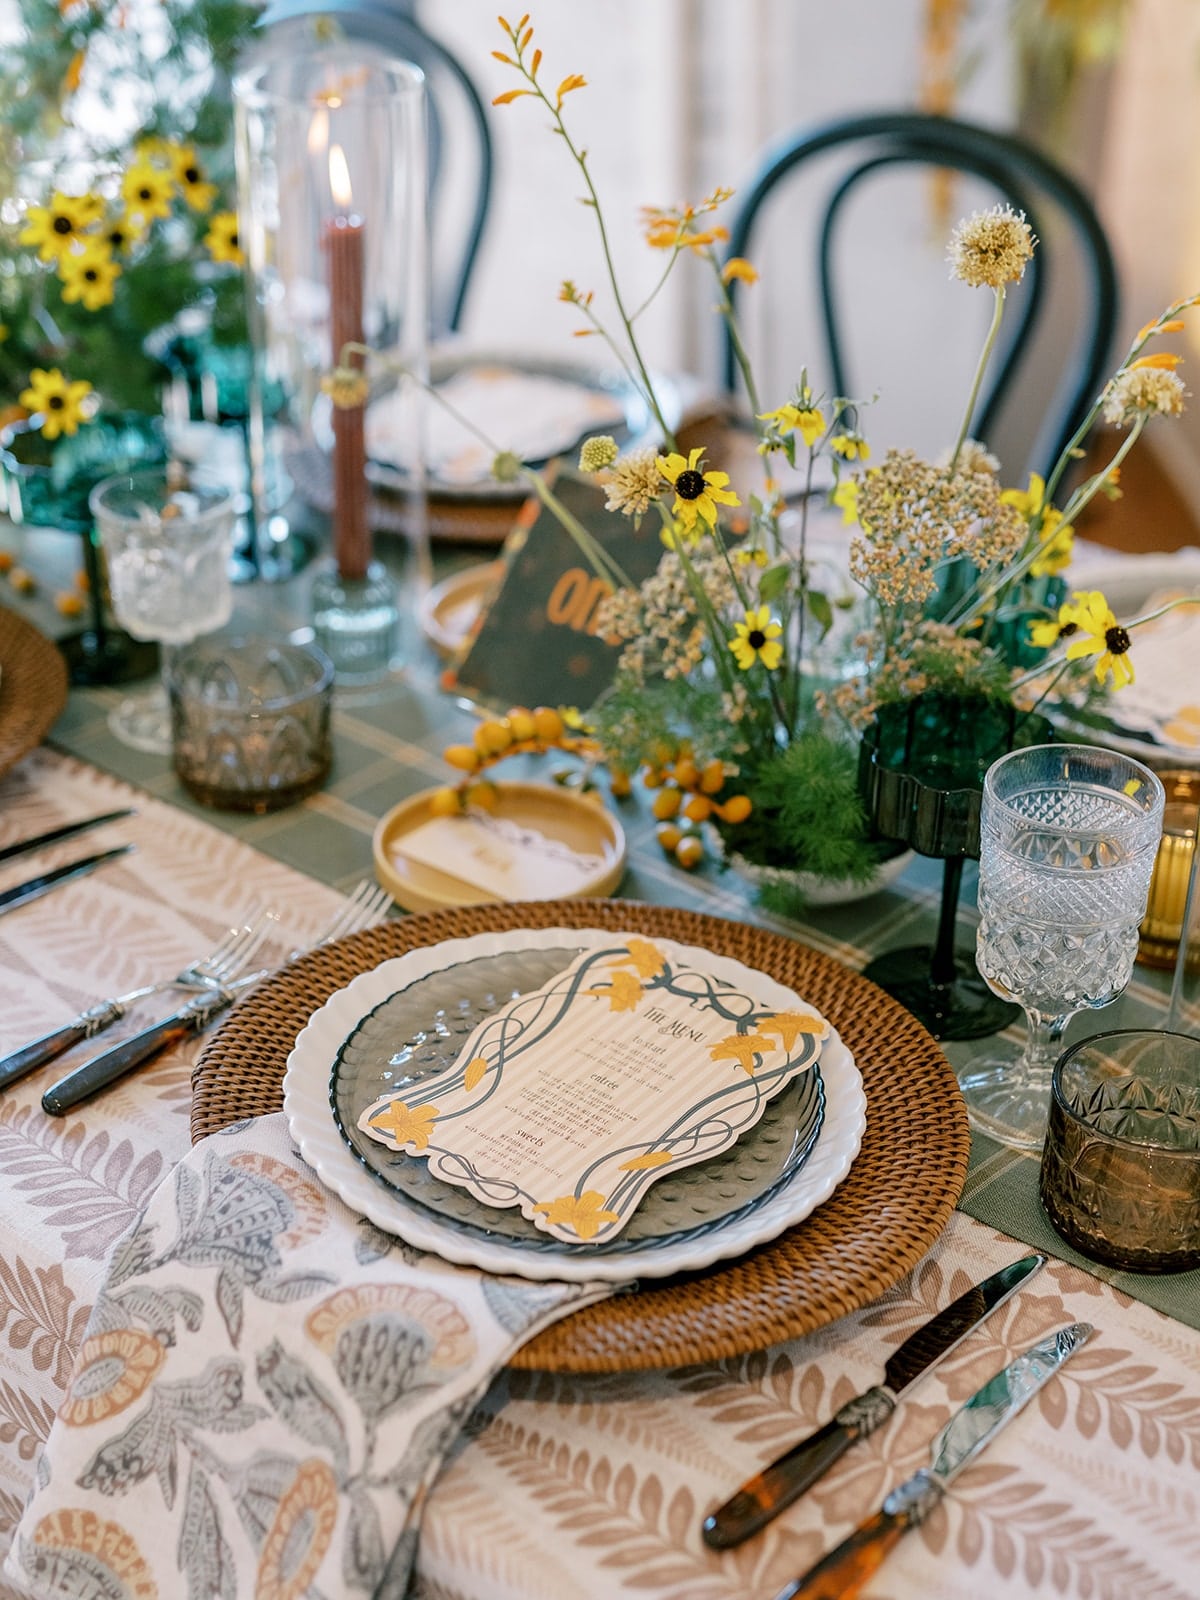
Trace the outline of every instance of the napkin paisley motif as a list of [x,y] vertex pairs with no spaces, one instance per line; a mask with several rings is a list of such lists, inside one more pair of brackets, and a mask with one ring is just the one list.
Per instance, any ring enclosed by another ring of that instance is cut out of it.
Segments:
[[282,1114],[242,1124],[202,1141],[158,1189],[134,1228],[118,1244],[4,1570],[32,1595],[316,1594],[398,1597],[406,1592],[424,1499],[465,1416],[512,1351],[554,1320],[613,1291],[606,1286],[498,1281],[408,1249],[385,1247],[371,1227],[319,1186],[292,1148]]

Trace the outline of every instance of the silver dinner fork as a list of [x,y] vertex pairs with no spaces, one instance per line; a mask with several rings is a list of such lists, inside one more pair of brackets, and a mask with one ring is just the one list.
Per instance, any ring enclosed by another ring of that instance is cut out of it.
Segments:
[[241,923],[232,927],[208,955],[189,963],[175,976],[144,985],[119,996],[103,999],[80,1013],[74,1019],[0,1059],[0,1089],[5,1088],[38,1067],[56,1058],[74,1045],[99,1034],[121,1018],[135,1003],[171,989],[202,992],[213,991],[245,971],[279,923],[279,913],[267,906],[248,913]]
[[[264,968],[194,996],[189,1002],[158,1022],[92,1058],[47,1090],[42,1098],[43,1109],[50,1115],[61,1115],[125,1075],[165,1047],[205,1027],[245,991],[276,969]],[[328,942],[375,926],[384,921],[392,904],[390,896],[364,879],[323,930],[307,944],[291,951],[284,965]]]

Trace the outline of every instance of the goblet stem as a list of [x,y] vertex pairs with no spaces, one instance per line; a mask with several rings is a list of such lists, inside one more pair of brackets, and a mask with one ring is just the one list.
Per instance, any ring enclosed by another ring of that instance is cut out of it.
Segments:
[[955,928],[964,862],[962,856],[948,857],[945,862],[937,933],[931,961],[930,978],[934,985],[952,985],[956,980],[955,943]]
[[1036,1150],[1042,1145],[1048,1118],[1052,1072],[1061,1051],[1063,1033],[1074,1012],[1051,1016],[1025,1005],[1028,1029],[1024,1050],[1016,1062],[986,1059],[973,1064],[958,1079],[973,1125],[1001,1142],[1019,1149]]
[[1048,1016],[1037,1010],[1026,1007],[1028,1034],[1024,1050],[1014,1069],[1014,1083],[1019,1073],[1022,1082],[1030,1086],[1044,1087],[1048,1091],[1053,1068],[1061,1052],[1061,1039],[1074,1011],[1058,1016]]

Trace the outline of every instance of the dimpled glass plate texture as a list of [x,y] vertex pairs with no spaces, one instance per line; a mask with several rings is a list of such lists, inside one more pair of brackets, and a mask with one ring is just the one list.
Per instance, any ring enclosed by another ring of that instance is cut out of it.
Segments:
[[[487,1208],[466,1191],[431,1176],[423,1159],[400,1155],[358,1129],[357,1118],[379,1095],[438,1073],[453,1064],[473,1028],[517,995],[537,988],[571,963],[578,950],[520,950],[460,963],[422,979],[393,995],[360,1020],[341,1048],[331,1076],[330,1099],[337,1128],[355,1156],[380,1181],[404,1200],[431,1212],[457,1231],[505,1238],[522,1247],[540,1250],[575,1249],[543,1234],[515,1208]],[[611,1253],[700,1236],[750,1208],[796,1171],[814,1146],[824,1117],[824,1093],[818,1067],[812,1067],[769,1102],[760,1121],[725,1154],[665,1177],[651,1187],[618,1240],[589,1251]]]

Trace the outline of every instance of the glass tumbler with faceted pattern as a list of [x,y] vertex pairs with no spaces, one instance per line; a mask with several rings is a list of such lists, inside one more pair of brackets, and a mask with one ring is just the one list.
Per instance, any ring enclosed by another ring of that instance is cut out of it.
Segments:
[[1056,1229],[1081,1253],[1121,1269],[1145,1272],[1182,1271],[1200,1266],[1200,1038],[1161,1030],[1124,1030],[1098,1035],[1070,1048],[1055,1067],[1040,1190],[1042,1203]]
[[220,809],[265,813],[296,803],[319,788],[330,771],[333,664],[315,645],[253,637],[199,641],[181,651],[171,662],[169,680],[175,771],[186,790],[201,803]]
[[1013,752],[993,764],[983,781],[977,967],[992,992],[1020,1003],[1029,1021],[1026,1048],[1017,1062],[988,1059],[971,1064],[958,1079],[973,1123],[987,1134],[1017,1148],[1039,1149],[1045,1136],[1052,1073],[1067,1022],[1079,1011],[1107,1006],[1123,991],[1131,975],[1163,818],[1164,786],[1148,768],[1114,751],[1083,745],[1044,745]]

